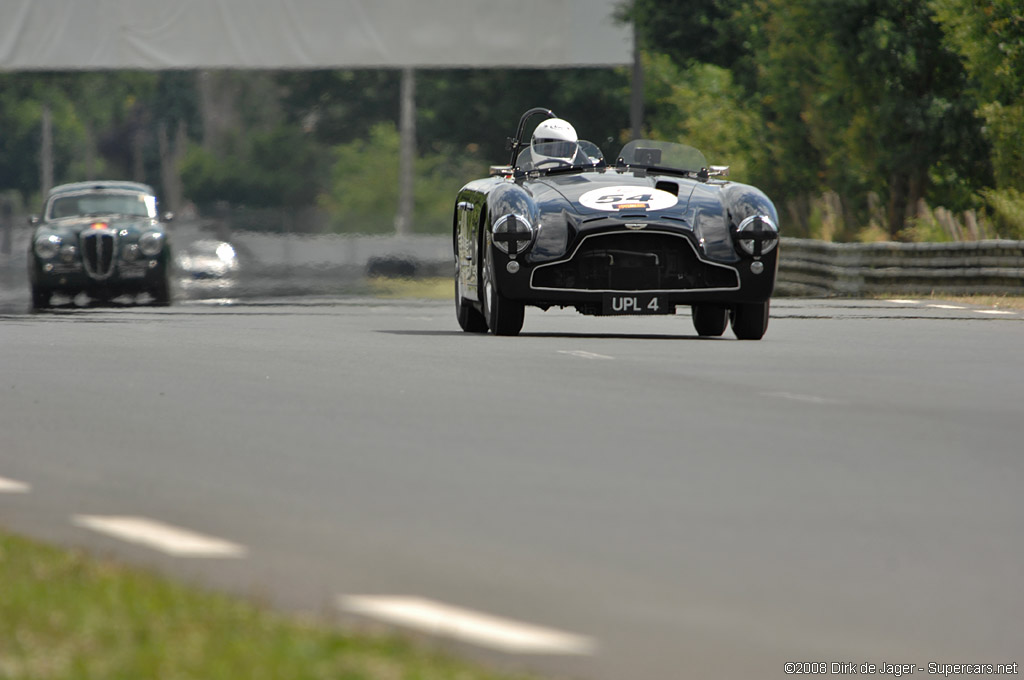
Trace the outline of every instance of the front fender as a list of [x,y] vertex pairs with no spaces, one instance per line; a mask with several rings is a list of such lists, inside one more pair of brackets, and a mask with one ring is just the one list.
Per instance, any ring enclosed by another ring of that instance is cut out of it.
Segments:
[[489,195],[487,204],[489,219],[489,227],[505,215],[514,215],[525,218],[531,225],[539,225],[540,213],[539,208],[531,195],[525,188],[518,184],[506,182],[494,188]]
[[722,189],[723,203],[730,227],[738,226],[745,218],[757,215],[768,216],[777,227],[779,224],[777,211],[771,200],[761,191],[755,187],[743,184],[732,183]]

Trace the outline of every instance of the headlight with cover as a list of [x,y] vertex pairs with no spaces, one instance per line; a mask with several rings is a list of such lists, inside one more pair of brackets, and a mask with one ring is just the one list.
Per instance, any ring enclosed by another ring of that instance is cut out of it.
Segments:
[[736,229],[736,236],[739,247],[748,255],[760,256],[770,253],[778,244],[778,227],[768,215],[752,215],[743,220]]
[[58,254],[62,241],[59,236],[51,234],[39,236],[34,243],[34,249],[37,256],[41,259],[52,259]]
[[513,257],[525,251],[531,246],[536,235],[536,231],[533,225],[523,216],[512,214],[508,214],[495,221],[492,230],[492,241],[497,248]]
[[143,234],[139,239],[138,246],[143,255],[150,257],[154,256],[160,253],[164,245],[165,238],[163,233],[150,231]]

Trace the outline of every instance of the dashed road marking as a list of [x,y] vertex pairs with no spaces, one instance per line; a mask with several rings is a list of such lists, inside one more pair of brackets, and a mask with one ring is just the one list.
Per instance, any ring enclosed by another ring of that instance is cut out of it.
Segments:
[[784,392],[765,392],[761,396],[771,397],[807,403],[824,404],[840,404],[842,401],[821,396]]
[[234,298],[210,298],[205,299],[189,301],[188,304],[204,306],[230,306],[238,303],[240,299]]
[[592,654],[596,648],[594,641],[588,637],[515,621],[448,605],[424,598],[404,596],[383,596],[349,595],[339,597],[339,606],[346,611],[435,635],[511,653],[585,655]]
[[31,486],[26,483],[6,478],[0,477],[0,493],[27,493],[31,490]]
[[928,308],[947,310],[955,310],[968,311],[979,314],[999,316],[1015,316],[1020,314],[1020,312],[1014,311],[987,309],[973,309],[960,305],[938,304],[925,304],[920,300],[892,299],[887,299],[886,302],[903,305],[922,305]]
[[559,350],[558,353],[588,359],[598,359],[609,360],[614,359],[614,357],[580,350]]
[[222,539],[212,537],[142,517],[114,516],[75,515],[72,520],[76,525],[115,537],[133,543],[146,546],[176,557],[242,557],[246,552],[245,547]]

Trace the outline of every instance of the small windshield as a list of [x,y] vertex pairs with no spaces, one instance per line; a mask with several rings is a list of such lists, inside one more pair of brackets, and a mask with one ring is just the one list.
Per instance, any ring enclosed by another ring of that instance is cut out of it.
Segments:
[[633,140],[625,145],[620,154],[623,163],[630,166],[639,167],[652,167],[694,172],[707,168],[707,161],[701,152],[690,146],[669,142],[649,140]]
[[533,145],[535,149],[539,148],[544,155],[552,157],[539,163],[534,163],[530,148],[523,150],[517,158],[517,167],[523,171],[538,170],[542,171],[563,168],[575,168],[586,169],[602,164],[604,160],[603,154],[595,144],[586,140],[581,140],[574,142],[560,140]]
[[156,202],[154,196],[137,193],[106,193],[87,193],[56,197],[50,202],[48,216],[50,220],[82,215],[120,214],[134,216],[156,218]]

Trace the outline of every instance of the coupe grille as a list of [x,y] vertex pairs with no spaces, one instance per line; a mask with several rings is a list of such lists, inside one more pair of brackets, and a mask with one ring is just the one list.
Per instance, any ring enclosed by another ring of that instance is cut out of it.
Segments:
[[98,230],[93,230],[81,234],[81,248],[84,267],[91,277],[97,279],[106,279],[112,274],[115,262],[116,242],[115,235],[112,231]]
[[648,232],[644,233],[617,233],[589,236],[568,261],[538,266],[535,270],[532,283],[533,288],[626,291],[655,290],[681,290],[735,288],[740,284],[735,269],[705,263],[699,259],[693,247],[685,237]]

